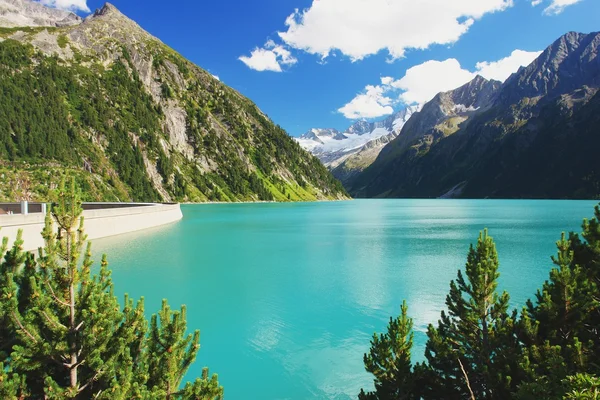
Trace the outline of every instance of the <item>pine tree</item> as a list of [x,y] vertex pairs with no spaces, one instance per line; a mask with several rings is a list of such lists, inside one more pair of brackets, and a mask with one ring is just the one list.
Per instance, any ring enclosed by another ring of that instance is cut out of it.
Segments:
[[161,311],[152,316],[148,341],[148,361],[149,371],[148,388],[156,398],[171,399],[179,398],[202,399],[221,399],[223,395],[223,389],[218,385],[216,374],[212,379],[208,379],[208,370],[204,370],[203,378],[187,384],[184,390],[180,391],[182,381],[187,371],[195,360],[200,347],[199,342],[200,333],[196,330],[193,334],[186,335],[187,328],[186,309],[183,305],[180,311],[173,312],[168,305],[166,300],[163,300]]
[[375,391],[366,393],[361,389],[359,400],[406,400],[419,398],[415,392],[415,381],[412,369],[411,356],[413,341],[413,320],[408,317],[408,308],[405,300],[401,307],[401,315],[395,319],[390,318],[386,333],[374,334],[371,343],[370,353],[364,355],[364,362],[366,370],[374,376]]
[[92,264],[90,243],[83,252],[86,241],[79,197],[73,181],[69,190],[63,181],[55,197],[55,202],[47,216],[43,236],[46,244],[37,257],[22,251],[22,240],[20,234],[11,250],[7,251],[7,240],[0,249],[4,259],[0,264],[0,355],[0,398],[89,399],[149,399],[214,400],[222,398],[223,388],[219,386],[216,374],[209,378],[207,370],[194,382],[181,387],[183,377],[195,359],[199,348],[199,334],[186,335],[185,307],[179,312],[172,313],[165,302],[160,313],[160,326],[155,315],[149,332],[142,299],[136,303],[126,295],[122,311],[113,292],[108,263],[103,256],[98,275],[91,275]]
[[[86,239],[83,228],[79,195],[72,181],[70,191],[63,182],[56,195],[51,214],[47,214],[44,232],[45,248],[40,250],[37,271],[32,261],[23,270],[21,274],[16,271],[6,274],[9,301],[5,304],[19,342],[12,347],[11,362],[13,368],[26,376],[28,384],[33,396],[51,398],[88,398],[110,388],[114,377],[127,372],[119,361],[127,350],[127,344],[143,333],[125,326],[119,304],[112,292],[112,282],[105,257],[102,261],[99,274],[91,276],[91,244],[83,251]],[[57,225],[56,234],[53,226],[55,220]],[[79,262],[81,253],[84,259]]]
[[[565,233],[557,243],[557,256],[551,258],[556,267],[551,270],[549,279],[537,293],[534,302],[528,301],[519,324],[520,338],[524,344],[524,352],[522,366],[526,379],[519,389],[519,397],[523,399],[548,398],[561,399],[568,389],[565,383],[566,377],[580,373],[600,373],[600,368],[597,362],[600,352],[598,330],[600,325],[597,274],[600,257],[600,238],[598,221],[596,218],[583,223],[583,241],[575,234],[570,234],[567,241]],[[595,213],[599,215],[598,206]]]
[[[600,242],[600,206],[595,206],[595,217],[590,220],[584,220],[582,227],[583,231],[581,235],[583,239],[577,234],[571,233],[569,239],[573,253],[573,264],[581,268],[581,278],[584,282],[583,286],[587,289],[585,293],[580,293],[587,298],[584,301],[586,304],[584,331],[579,333],[580,339],[584,342],[592,343],[591,353],[591,357],[597,361],[600,357]],[[596,375],[600,375],[600,363],[595,363],[595,369],[591,372]]]
[[466,279],[459,270],[456,282],[452,280],[446,302],[448,313],[442,312],[438,327],[429,326],[426,350],[427,365],[421,367],[424,381],[428,384],[423,393],[423,398],[465,399],[508,399],[516,384],[518,347],[514,331],[515,312],[510,316],[508,312],[509,295],[505,292],[498,296],[497,292],[499,264],[495,244],[485,231],[480,234],[476,248],[470,246],[465,271]]
[[[565,233],[557,244],[557,255],[551,258],[555,266],[551,271],[549,279],[536,294],[534,301],[528,301],[516,326],[516,311],[508,315],[508,293],[497,295],[498,259],[493,240],[484,231],[480,236],[476,247],[471,246],[465,270],[466,279],[460,270],[456,281],[452,281],[446,301],[448,312],[443,312],[437,328],[429,325],[426,352],[427,363],[415,365],[409,373],[418,396],[425,399],[501,399],[515,398],[523,400],[553,399],[597,399],[599,394],[600,345],[600,207],[595,208],[595,219],[584,220],[582,236],[571,233],[567,241]],[[385,367],[393,345],[389,340],[391,334],[374,337],[369,357],[365,356],[365,363],[376,376],[376,391],[371,393],[360,392],[361,399],[398,398],[388,394],[395,388],[404,387],[402,382],[386,386],[390,380]],[[391,321],[389,331],[395,331]],[[379,375],[386,379],[378,381]]]
[[[22,250],[22,232],[19,231],[13,247],[8,252],[8,238],[4,238],[0,247],[0,256],[3,260],[0,263],[0,294],[4,300],[12,295],[8,287],[8,277],[15,274],[25,259],[25,254]],[[15,332],[12,326],[10,313],[3,302],[0,306],[0,362],[6,362],[10,356],[14,344],[15,346]]]

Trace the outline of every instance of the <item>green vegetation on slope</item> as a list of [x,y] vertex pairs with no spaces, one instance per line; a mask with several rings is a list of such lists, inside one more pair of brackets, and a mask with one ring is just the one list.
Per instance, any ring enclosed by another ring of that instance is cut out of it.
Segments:
[[529,300],[519,315],[517,310],[509,311],[509,294],[498,292],[499,263],[494,241],[485,232],[480,235],[477,245],[470,248],[464,272],[459,270],[457,279],[451,282],[446,302],[447,311],[443,311],[437,327],[430,325],[427,332],[428,340],[425,352],[426,363],[411,364],[412,324],[405,303],[400,317],[391,319],[386,334],[374,335],[369,353],[364,356],[366,370],[375,376],[375,391],[366,393],[362,390],[358,398],[363,400],[432,399],[481,399],[492,400],[519,399],[523,400],[546,399],[596,399],[600,394],[600,366],[597,361],[600,356],[599,326],[600,322],[600,205],[595,210],[595,218],[584,221],[582,234],[563,235],[557,243],[557,255],[552,258],[555,266],[533,300]]
[[[31,45],[23,45],[11,39],[0,43],[0,90],[4,94],[0,100],[0,155],[7,160],[43,164],[49,161],[55,161],[67,167],[88,165],[97,174],[104,176],[112,187],[118,187],[121,182],[126,184],[132,200],[156,201],[159,196],[147,177],[141,152],[139,146],[133,145],[127,133],[136,134],[151,144],[156,132],[160,130],[159,121],[159,109],[154,106],[135,75],[130,77],[126,67],[127,60],[115,63],[112,68],[98,77],[89,69],[64,66],[56,57],[46,57],[36,52]],[[105,151],[111,163],[103,158],[102,147],[94,146],[90,140],[79,133],[85,131],[98,133],[96,138],[106,141]],[[118,175],[119,182],[111,182],[111,176]]]
[[[215,79],[139,29],[146,42],[142,45],[107,38],[99,41],[103,47],[84,48],[73,46],[75,26],[55,30],[10,28],[0,31],[5,40],[0,43],[0,148],[0,156],[6,161],[4,167],[16,172],[20,179],[35,182],[26,198],[45,201],[48,187],[55,186],[59,175],[39,173],[48,169],[74,171],[83,185],[86,200],[156,201],[163,200],[195,201],[309,200],[346,197],[344,189],[315,158],[307,153],[280,128],[263,115],[253,103]],[[63,54],[46,54],[29,43],[38,34],[56,35],[57,47]],[[104,17],[117,33],[129,26],[121,17]],[[8,189],[0,195],[3,200],[17,200],[18,191]],[[94,34],[103,35],[98,29],[106,27],[92,20],[85,22]],[[147,75],[144,65],[151,65],[151,78],[140,76],[140,70]],[[17,32],[26,32],[26,38],[11,39]]]
[[185,305],[178,311],[171,310],[165,299],[160,311],[152,316],[150,323],[145,319],[143,298],[136,303],[126,295],[122,309],[113,292],[113,285],[105,256],[103,257],[98,274],[92,275],[91,244],[86,245],[80,199],[73,182],[69,191],[63,185],[50,197],[55,201],[46,219],[46,227],[42,233],[46,244],[38,257],[22,251],[22,241],[18,238],[10,250],[6,238],[0,247],[0,369],[0,399],[146,399],[217,400],[223,398],[223,388],[219,386],[217,376],[208,377],[208,369],[204,369],[202,377],[182,385],[183,378],[196,358],[199,348],[199,330],[189,335],[187,331]]

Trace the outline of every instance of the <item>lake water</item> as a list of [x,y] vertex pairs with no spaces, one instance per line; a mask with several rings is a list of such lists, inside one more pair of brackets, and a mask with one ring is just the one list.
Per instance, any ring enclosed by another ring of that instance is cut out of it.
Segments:
[[415,320],[415,360],[423,359],[426,324],[437,321],[451,280],[464,265],[469,244],[476,241],[479,230],[487,227],[497,243],[500,259],[501,287],[509,291],[513,305],[520,307],[546,279],[561,231],[579,230],[583,217],[592,217],[594,201],[406,200],[358,200],[346,202],[277,204],[183,205],[184,219],[178,223],[149,231],[94,241],[96,260],[100,259],[100,252],[108,253],[117,295],[128,293],[134,297],[145,296],[147,313],[158,311],[162,299],[167,297],[173,308],[185,303],[188,308],[188,327],[201,330],[201,348],[198,359],[190,372],[190,378],[199,375],[203,365],[218,373],[227,399],[354,399],[361,387],[370,388],[372,379],[364,370],[362,358],[373,332],[384,330],[391,315],[397,315],[403,298],[407,300],[410,314]]

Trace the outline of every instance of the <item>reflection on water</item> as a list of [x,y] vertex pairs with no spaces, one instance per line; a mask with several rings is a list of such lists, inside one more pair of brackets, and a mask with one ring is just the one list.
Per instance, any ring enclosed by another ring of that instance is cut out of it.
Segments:
[[364,370],[362,359],[373,333],[383,331],[390,317],[398,314],[402,300],[407,300],[415,329],[415,361],[422,361],[428,323],[437,322],[451,280],[464,265],[469,244],[477,239],[478,232],[487,226],[498,244],[501,266],[500,288],[510,290],[513,305],[520,306],[544,280],[551,265],[549,259],[561,231],[578,229],[582,217],[591,215],[594,202],[407,200],[363,200],[347,202],[282,204],[211,205],[183,206],[184,221],[145,232],[96,241],[93,247],[109,254],[116,291],[121,297],[126,292],[135,297],[145,296],[148,313],[158,310],[162,298],[168,298],[173,308],[187,303],[189,329],[201,329],[201,349],[198,360],[190,371],[190,378],[199,375],[205,364],[218,373],[228,399],[262,398],[267,399],[354,399],[361,387],[371,388],[371,378]]

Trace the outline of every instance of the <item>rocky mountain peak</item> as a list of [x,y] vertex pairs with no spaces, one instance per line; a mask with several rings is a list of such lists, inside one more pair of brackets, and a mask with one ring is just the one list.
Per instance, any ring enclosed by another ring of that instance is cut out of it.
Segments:
[[96,10],[93,15],[94,17],[103,16],[108,16],[113,15],[124,16],[113,4],[106,2],[104,6],[99,9]]
[[585,84],[590,87],[600,87],[600,64],[598,54],[600,50],[600,32],[586,34],[574,32],[569,32],[558,39],[553,43],[535,60],[528,66],[521,69],[510,77],[504,84],[499,99],[503,104],[513,104],[524,98],[533,98],[545,96],[550,100],[561,94],[575,90]]
[[126,21],[129,23],[135,23],[120,11],[117,7],[112,4],[107,2],[102,7],[98,9],[92,14],[85,19],[88,20],[96,20],[96,19],[108,21]]
[[351,125],[348,129],[348,133],[361,135],[370,132],[372,129],[372,125],[370,122],[363,120],[359,121],[358,121]]
[[147,32],[134,21],[125,15],[110,3],[105,3],[103,7],[97,9],[94,13],[89,15],[79,27],[71,32],[71,38],[86,47],[94,47],[96,51],[101,51],[100,47],[103,45],[95,38],[100,37],[111,38],[123,44],[133,53],[137,44],[148,42],[150,39],[159,43],[161,41],[154,37]]
[[477,75],[474,79],[464,85],[445,94],[451,101],[455,105],[461,105],[467,108],[477,109],[489,105],[493,97],[493,96],[500,87],[502,83],[498,81],[488,80],[479,75]]
[[489,81],[489,80],[485,78],[478,74],[477,74],[475,78],[470,82],[466,85],[471,85],[471,86],[475,85],[477,86],[482,85]]
[[316,141],[322,143],[321,138],[330,138],[336,140],[342,140],[346,138],[342,133],[335,129],[318,129],[314,128],[299,137],[301,139],[308,139]]

